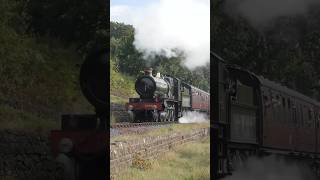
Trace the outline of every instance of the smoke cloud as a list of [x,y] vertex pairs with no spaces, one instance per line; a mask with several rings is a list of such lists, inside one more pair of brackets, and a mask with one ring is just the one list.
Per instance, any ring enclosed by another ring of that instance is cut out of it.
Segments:
[[122,22],[133,25],[136,29],[135,40],[134,44],[138,50],[145,52],[147,56],[151,56],[156,53],[164,53],[168,58],[176,55],[173,49],[177,49],[182,50],[185,54],[186,58],[184,63],[188,68],[192,69],[198,66],[205,65],[210,59],[210,0],[158,0],[160,1],[155,1],[143,7],[117,6],[111,6],[111,20]]
[[306,14],[311,6],[318,4],[320,4],[320,0],[227,0],[225,5],[226,11],[232,14],[238,14],[245,18],[254,26],[262,26],[279,17],[287,17]]
[[183,112],[183,117],[179,118],[179,123],[201,123],[208,122],[209,120],[208,116],[204,113],[201,113],[193,111],[188,111],[184,113]]
[[244,165],[234,172],[232,176],[225,178],[225,180],[316,180],[315,176],[312,173],[307,167],[300,164],[293,163],[288,162],[281,158],[277,158],[274,156],[269,156],[261,159],[255,158],[249,158],[244,164]]

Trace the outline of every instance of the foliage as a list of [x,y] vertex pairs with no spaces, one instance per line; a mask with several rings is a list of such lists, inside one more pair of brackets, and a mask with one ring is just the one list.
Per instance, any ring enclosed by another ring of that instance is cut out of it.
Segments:
[[131,77],[127,75],[119,73],[118,71],[118,67],[117,67],[115,62],[112,58],[110,61],[110,93],[119,97],[129,97],[136,96],[134,83],[134,79]]
[[135,154],[135,155],[132,161],[132,167],[135,168],[142,170],[146,170],[151,169],[151,164],[150,160],[143,158],[144,157],[140,154],[142,153],[139,153]]
[[[104,38],[108,38],[107,33],[107,14],[106,1],[102,0],[90,0],[74,1],[57,0],[53,1],[47,0],[29,0],[27,4],[27,13],[31,15],[29,30],[34,33],[42,35],[50,35],[48,36],[59,38],[69,43],[78,43],[79,46],[82,47],[90,42],[92,44],[92,39],[101,40],[96,38],[96,36],[103,36]],[[107,43],[108,41],[103,42]]]
[[133,43],[134,41],[134,29],[131,25],[127,25],[120,23],[115,23],[111,22],[110,25],[110,51],[111,55],[115,60],[118,66],[120,72],[128,74],[133,76],[137,76],[141,68],[145,66],[145,61],[143,60],[142,53],[138,52],[135,47]]
[[320,72],[320,64],[318,59],[320,58],[319,47],[320,49],[319,32],[320,23],[319,16],[319,6],[315,6],[304,16],[282,17],[276,19],[271,23],[260,29],[252,26],[246,19],[225,13],[223,4],[225,3],[221,1],[215,5],[216,11],[214,11],[212,39],[214,51],[229,62],[234,63],[249,69],[257,74],[262,75],[272,80],[277,81],[287,86],[312,97],[320,99],[320,86],[319,82]]
[[[2,118],[7,118],[11,117],[9,126],[18,128],[23,127],[29,128],[33,124],[46,125],[38,118],[32,118],[45,114],[49,110],[57,114],[68,112],[85,112],[92,111],[91,106],[85,100],[80,91],[78,79],[79,73],[79,68],[78,64],[82,63],[84,53],[79,54],[76,48],[78,41],[60,39],[50,34],[37,33],[29,30],[40,28],[38,25],[32,23],[35,19],[29,6],[33,1],[29,1],[15,0],[11,1],[7,0],[0,0],[0,41],[1,45],[0,50],[0,75],[1,79],[0,88],[0,107]],[[21,114],[21,116],[10,116],[11,111],[7,108],[12,108]],[[49,6],[49,4],[42,4],[40,1],[39,6]],[[103,40],[103,38],[96,36],[97,39]],[[26,115],[24,115],[32,112],[31,116]],[[94,27],[99,27],[95,23]],[[94,28],[90,30],[96,32]],[[63,6],[62,0],[60,5]],[[49,126],[51,122],[47,122]],[[47,19],[47,16],[42,17]],[[26,122],[23,122],[23,117]]]

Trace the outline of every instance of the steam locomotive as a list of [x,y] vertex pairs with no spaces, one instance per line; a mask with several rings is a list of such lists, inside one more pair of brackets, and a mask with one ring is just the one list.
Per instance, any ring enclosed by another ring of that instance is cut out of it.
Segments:
[[144,71],[144,75],[138,77],[135,83],[135,91],[139,94],[140,98],[129,98],[129,103],[126,104],[126,108],[129,114],[130,120],[132,122],[142,122],[151,121],[155,122],[172,121],[178,121],[179,118],[183,116],[184,112],[189,111],[197,111],[207,113],[209,114],[210,98],[210,94],[204,91],[186,83],[182,82],[180,79],[173,77],[167,75],[163,76],[158,73],[154,77],[152,73],[152,68],[146,68]]
[[52,153],[54,158],[63,165],[64,172],[63,177],[66,180],[86,180],[90,179],[105,180],[107,176],[108,162],[107,149],[110,145],[106,143],[109,136],[107,129],[107,95],[106,91],[107,87],[107,69],[108,56],[105,49],[92,52],[87,57],[81,67],[80,74],[80,84],[83,94],[90,103],[94,106],[96,113],[94,114],[70,114],[62,115],[61,124],[61,130],[52,130],[50,136],[50,142]]
[[251,72],[238,66],[226,63],[222,58],[215,54],[211,53],[213,60],[214,67],[213,71],[218,72],[218,76],[214,76],[214,89],[216,89],[213,99],[216,103],[213,107],[214,118],[211,125],[214,135],[214,141],[212,154],[217,161],[213,161],[214,173],[216,177],[222,177],[228,174],[232,174],[233,170],[238,168],[248,156],[256,156],[272,154],[288,158],[291,160],[298,160],[314,169],[320,175],[320,103],[300,93]]

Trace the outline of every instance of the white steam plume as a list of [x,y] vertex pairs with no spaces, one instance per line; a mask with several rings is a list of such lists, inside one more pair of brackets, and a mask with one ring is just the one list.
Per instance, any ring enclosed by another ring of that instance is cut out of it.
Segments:
[[281,158],[277,158],[274,156],[268,156],[270,157],[260,158],[261,159],[255,158],[249,158],[244,164],[244,165],[234,172],[232,176],[225,178],[225,180],[315,180],[315,177],[308,167],[296,163],[290,162],[290,163]]
[[307,13],[310,7],[316,4],[320,4],[320,0],[227,0],[225,5],[226,11],[232,14],[237,13],[249,20],[250,23],[254,26],[263,26],[267,23],[279,17],[288,17],[292,16],[301,15]]
[[137,49],[143,51],[148,55],[152,55],[155,53],[165,52],[166,56],[170,57],[176,55],[171,49],[180,49],[185,53],[186,59],[184,63],[188,68],[192,69],[195,67],[205,65],[210,59],[209,53],[210,53],[210,0],[159,0],[143,7],[115,6],[111,6],[111,20],[132,24],[136,30],[135,39],[134,43]]
[[208,116],[204,113],[197,112],[193,111],[188,111],[184,113],[183,112],[183,117],[179,118],[179,123],[200,123],[209,122],[209,120]]

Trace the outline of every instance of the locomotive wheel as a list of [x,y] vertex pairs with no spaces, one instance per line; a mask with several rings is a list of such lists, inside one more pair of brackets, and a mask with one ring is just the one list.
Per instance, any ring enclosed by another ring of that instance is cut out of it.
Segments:
[[133,111],[128,111],[129,116],[129,120],[130,122],[134,122],[135,120],[135,113],[134,115]]
[[174,104],[172,107],[172,118],[171,120],[173,123],[176,119],[176,109]]
[[175,119],[175,114],[174,110],[172,110],[172,114],[171,119],[172,123]]
[[157,111],[156,110],[152,112],[153,122],[158,122],[159,120],[159,115]]
[[166,113],[165,118],[163,118],[162,122],[169,121],[170,117],[170,109],[166,108],[165,107],[165,111]]
[[173,110],[170,110],[170,119],[169,120],[170,122],[173,121],[174,117],[173,112]]

